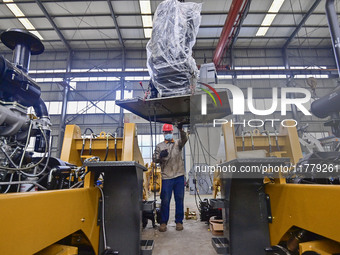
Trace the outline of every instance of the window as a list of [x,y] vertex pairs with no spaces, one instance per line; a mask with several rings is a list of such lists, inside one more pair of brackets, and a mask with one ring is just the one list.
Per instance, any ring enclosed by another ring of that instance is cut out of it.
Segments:
[[67,114],[76,114],[78,112],[77,109],[78,102],[76,101],[71,101],[67,103]]
[[105,112],[108,113],[116,113],[115,110],[116,104],[115,106],[115,101],[106,101],[105,108]]
[[60,101],[54,101],[53,103],[53,101],[49,103],[49,109],[48,107],[49,114],[53,115],[54,114],[61,114],[62,106],[62,102]]
[[[145,163],[149,163],[149,165],[152,161],[152,157],[153,153],[151,143],[151,135],[137,135],[138,143],[144,162]],[[154,135],[153,137],[153,148],[154,150],[155,146],[163,140],[163,135],[160,134],[156,135],[156,139]]]

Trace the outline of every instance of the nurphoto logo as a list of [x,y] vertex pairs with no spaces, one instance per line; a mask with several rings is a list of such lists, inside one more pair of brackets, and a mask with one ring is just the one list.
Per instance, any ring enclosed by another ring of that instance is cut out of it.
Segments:
[[[286,87],[280,89],[276,87],[272,88],[272,93],[271,106],[267,109],[256,109],[254,105],[253,90],[251,87],[247,88],[247,100],[241,89],[234,85],[228,84],[216,84],[214,88],[206,84],[202,84],[207,87],[213,92],[220,102],[222,107],[222,102],[218,93],[215,89],[229,90],[233,98],[232,107],[232,115],[245,115],[245,104],[246,102],[250,112],[255,115],[264,116],[270,115],[278,110],[279,102],[280,97],[280,105],[281,116],[286,116],[288,107],[290,105],[295,105],[304,115],[308,116],[312,115],[307,108],[303,105],[311,100],[311,94],[309,90],[304,88]],[[263,126],[264,122],[271,122],[273,126],[275,122],[280,121],[279,119],[268,119],[264,120],[258,119],[245,120],[236,123],[232,120],[220,119],[214,119],[213,125],[217,125],[229,122],[232,126],[236,124],[246,126],[246,124],[251,127],[259,127]],[[211,97],[216,107],[217,107],[217,103],[211,92],[206,89],[200,88],[207,93],[201,95],[201,115],[207,115],[207,94]],[[284,124],[292,120],[297,126],[297,121],[292,119],[285,119],[280,122],[282,126],[288,126]],[[299,97],[295,97],[289,96],[289,94],[300,95]],[[279,98],[279,91],[281,92],[280,96]]]

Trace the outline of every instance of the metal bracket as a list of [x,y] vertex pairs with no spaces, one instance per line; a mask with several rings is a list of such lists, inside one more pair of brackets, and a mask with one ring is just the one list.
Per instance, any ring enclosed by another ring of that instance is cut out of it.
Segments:
[[102,198],[99,199],[98,207],[98,211],[97,222],[97,226],[100,226],[102,222],[102,205],[103,207],[102,202]]
[[265,196],[267,208],[267,218],[269,223],[272,223],[273,218],[272,215],[271,208],[270,197],[267,193]]

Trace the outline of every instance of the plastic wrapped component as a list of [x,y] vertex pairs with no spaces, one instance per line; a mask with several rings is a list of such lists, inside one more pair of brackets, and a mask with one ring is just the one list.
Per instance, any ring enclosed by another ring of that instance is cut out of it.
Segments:
[[150,76],[154,84],[161,96],[165,97],[175,95],[181,95],[190,93],[190,86],[196,87],[198,71],[195,60],[192,56],[192,48],[195,44],[196,38],[200,24],[201,18],[200,14],[202,6],[201,4],[188,2],[182,3],[176,0],[165,0],[159,4],[154,17],[152,35],[147,45],[147,64]]

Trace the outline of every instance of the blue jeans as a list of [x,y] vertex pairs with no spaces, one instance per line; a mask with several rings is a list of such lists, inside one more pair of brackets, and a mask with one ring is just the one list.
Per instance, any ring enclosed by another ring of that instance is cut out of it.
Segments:
[[173,190],[174,194],[174,195],[176,207],[175,222],[178,223],[183,223],[184,213],[184,187],[185,189],[184,180],[184,176],[180,176],[175,178],[171,179],[162,180],[162,186],[160,198],[161,198],[161,224],[163,223],[167,224],[169,219],[169,214],[170,204],[172,193]]

